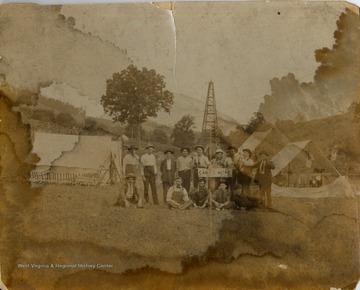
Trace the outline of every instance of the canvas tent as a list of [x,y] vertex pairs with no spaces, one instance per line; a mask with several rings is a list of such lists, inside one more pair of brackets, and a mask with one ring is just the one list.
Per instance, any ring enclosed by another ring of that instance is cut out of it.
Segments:
[[287,145],[272,158],[275,168],[272,172],[274,178],[274,182],[272,189],[274,195],[279,195],[297,197],[310,197],[315,198],[331,196],[347,196],[352,195],[353,191],[347,179],[339,173],[333,165],[315,145],[311,140],[294,142]]
[[249,149],[253,152],[259,152],[263,150],[268,152],[273,155],[280,151],[287,143],[288,145],[289,140],[282,132],[275,127],[271,127],[269,130],[261,132],[256,132],[252,133],[244,143],[238,148],[240,153],[243,149]]
[[121,150],[122,148],[121,141],[113,141],[111,136],[93,136],[52,134],[35,132],[33,144],[33,153],[36,153],[40,158],[37,168],[31,173],[31,178],[33,182],[63,183],[95,185],[106,184],[111,178],[111,181],[119,181],[121,172]]

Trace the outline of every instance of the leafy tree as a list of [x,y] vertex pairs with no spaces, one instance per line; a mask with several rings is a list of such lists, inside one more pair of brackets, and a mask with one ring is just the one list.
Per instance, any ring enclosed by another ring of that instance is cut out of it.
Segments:
[[107,80],[106,94],[101,97],[101,103],[104,108],[105,112],[109,114],[115,122],[126,123],[137,127],[138,143],[140,140],[141,128],[141,124],[145,122],[149,117],[157,117],[157,113],[162,109],[166,112],[170,112],[174,97],[172,93],[165,89],[166,85],[164,80],[164,76],[157,74],[155,70],[144,68],[140,70],[132,64],[119,73],[114,73],[111,79]]
[[254,112],[248,123],[243,127],[245,132],[249,134],[251,134],[257,130],[262,125],[267,123],[262,113],[258,112]]
[[194,145],[194,141],[195,137],[193,129],[195,128],[194,121],[194,116],[188,115],[184,115],[175,125],[171,136],[174,140],[173,141],[173,145],[179,147],[186,146],[193,147]]
[[168,142],[168,137],[166,133],[163,129],[159,128],[155,128],[153,131],[153,140],[158,142],[162,144],[167,144]]

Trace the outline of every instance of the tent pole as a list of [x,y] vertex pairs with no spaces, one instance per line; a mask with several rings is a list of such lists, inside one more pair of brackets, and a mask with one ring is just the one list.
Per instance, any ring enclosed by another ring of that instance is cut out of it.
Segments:
[[311,142],[315,148],[326,161],[330,164],[333,169],[335,169],[335,170],[339,176],[343,176],[342,175],[337,169],[330,161],[315,144],[311,141]]

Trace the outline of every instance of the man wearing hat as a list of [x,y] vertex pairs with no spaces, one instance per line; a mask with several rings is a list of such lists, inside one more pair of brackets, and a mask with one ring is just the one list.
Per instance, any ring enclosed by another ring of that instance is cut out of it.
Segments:
[[150,184],[152,195],[153,201],[155,205],[159,205],[156,187],[156,179],[157,173],[156,158],[154,154],[153,155],[154,147],[152,144],[148,144],[146,148],[147,152],[146,154],[142,155],[140,160],[141,164],[141,174],[143,179],[144,185],[144,197],[147,203],[149,203],[149,186]]
[[188,196],[188,192],[186,190],[182,185],[182,180],[180,177],[176,177],[174,183],[174,185],[169,188],[167,193],[167,197],[166,200],[170,208],[180,209],[183,210],[188,208],[191,207],[192,203]]
[[205,186],[206,182],[207,181],[203,178],[199,178],[198,183],[198,187],[192,189],[189,195],[193,203],[193,206],[196,208],[205,208],[209,203],[211,191]]
[[254,162],[251,158],[251,154],[252,154],[251,150],[246,148],[247,149],[243,149],[243,153],[240,158],[239,161],[239,172],[238,179],[243,191],[245,195],[250,196],[251,192],[250,188],[252,177],[252,171],[254,167]]
[[174,153],[174,150],[170,149],[168,149],[164,151],[164,153],[166,157],[161,163],[160,167],[161,177],[163,185],[163,195],[164,205],[166,202],[166,197],[169,187],[173,185],[176,171],[176,163],[173,157]]
[[[215,158],[213,158],[210,162],[210,167],[213,168],[229,168],[230,166],[229,159],[227,159],[224,157],[224,153],[222,149],[218,148],[215,152]],[[213,191],[214,190],[217,188],[218,188],[219,184],[221,178],[220,177],[210,178],[210,187]]]
[[134,175],[139,176],[140,170],[140,160],[139,156],[135,153],[138,148],[136,146],[132,145],[131,144],[128,148],[129,153],[123,157],[123,173],[125,176],[131,173],[136,174]]
[[142,203],[141,198],[138,192],[138,190],[135,184],[136,180],[136,178],[135,174],[131,173],[130,173],[126,175],[126,182],[125,186],[121,189],[119,196],[116,203],[113,205],[118,206],[120,206],[128,208],[131,207],[142,207]]
[[198,185],[199,176],[198,175],[198,169],[201,168],[208,168],[210,164],[209,160],[204,154],[204,147],[201,145],[197,145],[195,148],[196,152],[196,156],[194,158],[194,163],[193,161],[194,167],[194,187],[197,187]]
[[182,180],[182,184],[185,189],[189,192],[190,188],[191,177],[191,173],[193,165],[193,159],[189,156],[190,150],[190,149],[186,147],[182,147],[181,150],[182,155],[178,157],[176,161],[177,167],[177,174]]
[[226,181],[222,180],[220,183],[219,187],[214,193],[212,197],[212,199],[213,207],[217,210],[229,209],[233,207],[233,203],[231,200],[231,192],[227,189],[227,185]]
[[255,177],[259,185],[260,196],[265,206],[272,207],[271,187],[272,181],[272,174],[271,170],[275,168],[273,162],[269,160],[269,155],[266,151],[262,151],[261,153],[260,151],[260,161],[259,161],[253,166],[257,168],[257,169]]

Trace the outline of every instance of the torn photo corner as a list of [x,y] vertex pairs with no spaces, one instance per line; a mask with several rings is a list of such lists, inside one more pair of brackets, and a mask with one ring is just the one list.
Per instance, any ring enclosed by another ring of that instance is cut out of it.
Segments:
[[2,289],[311,289],[354,289],[359,279],[360,105],[360,23],[358,6],[344,2],[172,2],[65,5],[0,4],[0,283]]

